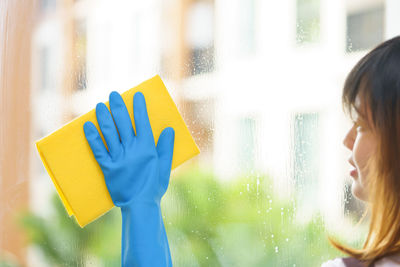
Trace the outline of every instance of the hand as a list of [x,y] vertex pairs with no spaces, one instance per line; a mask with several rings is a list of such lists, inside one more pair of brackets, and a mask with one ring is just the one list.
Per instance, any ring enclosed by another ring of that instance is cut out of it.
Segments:
[[84,124],[84,133],[94,155],[102,170],[108,190],[113,202],[116,206],[123,207],[135,203],[159,203],[166,191],[169,183],[174,145],[174,132],[173,128],[168,127],[164,129],[159,138],[157,146],[155,144],[153,135],[147,112],[144,96],[141,92],[137,92],[134,96],[134,119],[136,131],[136,136],[132,125],[130,117],[122,98],[117,91],[112,91],[109,97],[109,100],[112,117],[105,103],[98,103],[96,107],[96,114],[98,123],[107,145],[107,150],[95,126],[92,122],[88,121]]
[[105,182],[113,202],[117,206],[121,207],[122,221],[121,258],[122,266],[172,266],[172,262],[166,233],[161,213],[160,202],[168,187],[170,176],[174,144],[174,130],[168,126],[161,134],[156,148],[150,123],[148,118],[145,100],[143,94],[139,92],[135,94],[133,104],[136,135],[133,129],[130,117],[122,98],[115,90],[110,94],[109,99],[111,114],[105,104],[99,102],[96,107],[96,117],[108,148],[107,150],[94,124],[90,122],[84,123],[85,136],[104,175]]

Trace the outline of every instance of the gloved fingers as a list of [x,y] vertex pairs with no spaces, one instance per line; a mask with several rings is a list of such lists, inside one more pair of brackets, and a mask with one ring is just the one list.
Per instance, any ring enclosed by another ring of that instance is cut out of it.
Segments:
[[130,144],[133,140],[135,136],[132,124],[129,113],[123,100],[121,96],[118,92],[114,91],[110,93],[109,98],[110,108],[121,138],[121,143],[125,145]]
[[99,124],[100,128],[108,147],[108,149],[112,158],[116,158],[119,154],[121,150],[121,145],[117,131],[114,124],[113,119],[107,107],[104,103],[98,103],[96,107],[96,112],[97,120]]
[[136,129],[136,135],[139,140],[147,141],[154,147],[155,144],[152,130],[148,116],[146,104],[144,96],[141,92],[137,92],[134,96],[134,102],[133,106],[134,110],[134,117]]
[[163,188],[167,190],[169,182],[172,162],[174,145],[175,133],[173,128],[167,126],[162,132],[158,140],[157,147],[157,151],[159,160],[160,168],[160,177],[161,181],[160,182]]
[[109,154],[97,129],[93,123],[89,121],[85,122],[85,123],[83,127],[85,135],[86,138],[96,159],[98,161],[99,165],[100,163],[110,159],[110,158]]

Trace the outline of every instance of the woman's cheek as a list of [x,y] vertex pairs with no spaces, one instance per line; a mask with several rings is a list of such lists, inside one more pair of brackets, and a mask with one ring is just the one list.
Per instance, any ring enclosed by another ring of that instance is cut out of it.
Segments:
[[369,152],[369,145],[367,141],[367,136],[363,133],[358,132],[357,135],[354,146],[353,153],[353,159],[357,169],[358,174],[358,178],[365,177],[366,168],[366,164],[370,153]]
[[368,194],[367,191],[367,185],[366,180],[368,173],[367,163],[370,156],[372,155],[375,148],[375,142],[371,135],[367,133],[359,132],[356,140],[354,145],[353,154],[353,159],[358,173],[355,179],[354,184],[354,195],[363,200],[366,200]]

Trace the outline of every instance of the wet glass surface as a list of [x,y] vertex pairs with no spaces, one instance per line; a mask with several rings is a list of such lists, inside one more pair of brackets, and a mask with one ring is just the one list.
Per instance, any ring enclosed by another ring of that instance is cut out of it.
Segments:
[[354,246],[361,246],[367,225],[354,226],[361,217],[363,204],[352,196],[348,160],[350,152],[341,144],[350,123],[341,110],[341,90],[346,75],[351,68],[368,50],[389,37],[385,30],[395,24],[385,13],[390,7],[383,1],[345,1],[298,0],[294,1],[226,0],[167,1],[155,0],[142,1],[38,0],[30,2],[1,1],[0,6],[1,61],[0,178],[0,266],[120,266],[121,217],[119,209],[115,208],[83,229],[67,213],[37,153],[34,142],[76,117],[94,108],[97,102],[106,101],[111,90],[122,92],[157,74],[161,76],[201,151],[198,155],[173,171],[169,188],[161,203],[174,266],[319,266],[327,260],[343,256],[328,243],[327,234]]

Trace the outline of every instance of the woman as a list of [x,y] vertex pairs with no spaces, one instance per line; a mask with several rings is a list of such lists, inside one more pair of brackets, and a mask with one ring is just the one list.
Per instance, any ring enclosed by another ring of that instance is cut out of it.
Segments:
[[395,37],[379,45],[360,60],[348,75],[344,86],[342,98],[343,106],[353,119],[353,125],[342,142],[352,152],[348,161],[355,168],[350,172],[353,178],[352,191],[353,195],[367,204],[367,210],[370,214],[370,220],[369,231],[362,249],[355,249],[342,245],[329,237],[330,242],[337,248],[352,257],[345,259],[336,259],[324,263],[322,267],[357,266],[400,266],[400,113],[400,37]]
[[[354,179],[352,190],[353,195],[367,203],[368,210],[371,214],[369,233],[362,249],[353,249],[329,238],[330,242],[337,248],[351,257],[340,259],[336,259],[323,263],[322,267],[365,266],[375,266],[379,267],[400,266],[400,44],[400,37],[396,37],[381,44],[360,60],[349,74],[344,85],[343,96],[343,105],[355,122],[344,139],[344,145],[352,152],[348,162],[355,168],[350,174]],[[115,205],[121,207],[122,217],[122,266],[172,266],[171,258],[160,208],[160,201],[168,187],[174,143],[174,132],[172,128],[166,128],[160,136],[157,146],[155,145],[146,109],[145,100],[141,92],[134,95],[134,114],[136,134],[133,130],[129,115],[120,95],[113,91],[110,95],[110,106],[112,117],[105,104],[99,103],[96,108],[97,119],[109,150],[107,151],[97,130],[91,122],[86,122],[84,126],[85,135],[104,174],[107,187]]]

